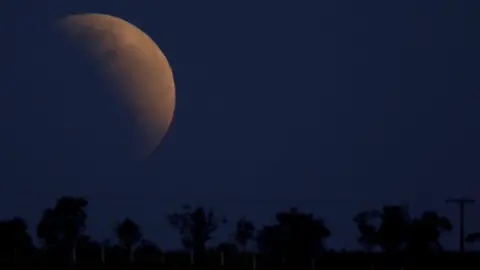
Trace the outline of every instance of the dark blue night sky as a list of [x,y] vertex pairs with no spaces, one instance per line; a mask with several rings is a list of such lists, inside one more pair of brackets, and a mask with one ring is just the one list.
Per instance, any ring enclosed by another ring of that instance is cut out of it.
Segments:
[[[120,17],[138,26],[154,39],[167,56],[176,77],[177,105],[173,124],[163,143],[146,164],[127,173],[102,177],[69,178],[74,173],[64,168],[63,177],[53,177],[47,172],[30,169],[4,169],[0,194],[0,219],[21,215],[34,227],[43,209],[53,205],[58,196],[71,194],[88,196],[89,231],[96,239],[113,238],[114,223],[128,214],[142,225],[146,237],[154,240],[164,247],[180,247],[177,235],[167,224],[165,215],[187,203],[209,205],[233,220],[244,214],[260,224],[273,221],[275,212],[295,206],[325,218],[333,233],[327,244],[333,248],[356,248],[357,231],[351,217],[358,211],[381,207],[385,203],[407,204],[414,215],[428,209],[441,211],[457,224],[456,206],[444,204],[446,198],[464,195],[478,199],[480,128],[477,120],[480,114],[480,76],[479,1],[424,0],[382,1],[331,0],[303,2],[259,1],[251,2],[225,1],[102,1],[78,1],[78,5],[66,1],[11,1],[2,12],[2,36],[15,35],[14,42],[2,42],[2,68],[8,76],[24,76],[23,80],[31,80],[43,74],[15,74],[11,67],[27,65],[26,60],[16,59],[28,46],[20,44],[25,36],[31,36],[27,26],[35,21],[78,12],[101,12]],[[480,229],[477,206],[468,207],[467,232]],[[23,90],[5,75],[2,79],[2,88]],[[220,231],[212,243],[227,240],[231,224]],[[448,247],[456,247],[456,231],[443,238]]]

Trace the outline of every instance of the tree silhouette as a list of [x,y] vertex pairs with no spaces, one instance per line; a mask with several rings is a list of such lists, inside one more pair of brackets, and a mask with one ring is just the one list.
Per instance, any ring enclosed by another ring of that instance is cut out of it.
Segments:
[[255,228],[254,224],[250,221],[245,218],[241,218],[241,219],[237,221],[236,226],[235,235],[235,239],[237,243],[242,249],[243,253],[244,251],[245,253],[248,242],[254,238]]
[[443,248],[439,241],[441,234],[452,230],[452,225],[449,219],[443,216],[438,215],[435,211],[425,211],[420,218],[413,219],[410,225],[410,232],[409,241],[407,247],[410,252],[417,253],[423,253],[431,251],[442,251]]
[[[409,234],[410,218],[408,213],[403,206],[395,206],[384,206],[381,212],[375,210],[371,211],[362,212],[355,217],[354,219],[361,235],[358,240],[360,244],[370,251],[376,246],[380,246],[383,251],[390,253],[395,253],[401,251],[407,243]],[[373,224],[374,219],[378,219],[380,219],[380,224],[378,227]]]
[[44,248],[51,249],[61,248],[61,250],[69,250],[70,255],[74,254],[74,251],[77,239],[84,230],[87,217],[87,215],[84,208],[88,205],[88,201],[84,198],[70,197],[63,197],[58,199],[54,208],[45,210],[41,219],[37,227],[37,237],[42,240]]
[[263,227],[259,232],[257,238],[257,242],[259,250],[274,257],[281,257],[296,261],[310,259],[317,253],[325,250],[324,241],[331,235],[330,231],[325,225],[323,220],[319,218],[315,218],[312,214],[301,213],[297,209],[293,208],[288,212],[281,212],[276,215],[277,224]]
[[382,211],[381,218],[381,224],[378,230],[378,239],[380,240],[380,244],[383,250],[389,253],[398,252],[402,250],[408,240],[409,226],[411,220],[408,212],[404,206],[385,206]]
[[133,247],[141,240],[142,236],[139,226],[133,221],[129,218],[125,218],[123,221],[118,224],[115,230],[117,237],[119,241],[126,249],[128,253],[129,259],[131,262],[133,259]]
[[212,233],[216,231],[220,223],[225,223],[226,219],[219,219],[212,210],[206,212],[202,207],[198,207],[193,211],[189,206],[185,206],[183,213],[175,213],[168,215],[169,222],[174,228],[178,230],[182,238],[182,243],[185,248],[192,250],[197,254],[203,254],[206,250],[206,243],[211,239]]
[[357,225],[357,227],[360,233],[360,237],[357,240],[359,243],[365,250],[370,252],[373,251],[376,246],[379,245],[379,242],[376,225],[370,223],[372,219],[379,218],[381,217],[381,212],[377,211],[365,211],[356,215],[353,220]]
[[[382,211],[368,211],[362,212],[355,216],[354,220],[361,235],[358,241],[365,249],[371,251],[377,246],[381,247],[383,251],[393,253],[401,251],[405,249],[412,253],[422,253],[435,250],[442,250],[439,240],[440,235],[444,232],[452,230],[452,226],[449,220],[445,217],[439,215],[435,212],[431,211],[424,212],[420,218],[411,219],[408,213],[403,206],[385,206]],[[380,225],[376,227],[373,221],[375,219],[380,219]]]
[[[19,263],[29,260],[34,263],[52,262],[56,265],[63,267],[61,259],[68,259],[68,264],[75,263],[81,268],[84,262],[88,265],[101,264],[106,267],[135,260],[143,265],[151,264],[159,269],[182,268],[193,265],[193,269],[236,269],[240,267],[260,269],[329,269],[332,263],[335,268],[351,263],[363,269],[397,269],[401,267],[408,269],[439,268],[432,264],[435,260],[446,262],[455,258],[449,253],[437,254],[444,251],[439,239],[443,234],[452,230],[452,225],[449,219],[433,211],[426,211],[417,217],[411,217],[405,207],[397,205],[384,206],[380,211],[375,210],[360,212],[353,219],[360,234],[358,241],[368,252],[379,248],[385,252],[365,254],[346,251],[338,252],[326,252],[325,241],[331,233],[321,218],[317,218],[313,214],[301,212],[295,208],[277,213],[275,224],[264,226],[255,234],[255,228],[252,222],[244,217],[238,220],[235,225],[234,238],[207,250],[206,245],[221,223],[227,221],[221,219],[212,211],[205,211],[203,207],[191,208],[186,206],[183,211],[168,215],[169,223],[180,232],[182,242],[186,248],[190,249],[190,254],[172,251],[164,253],[155,243],[142,238],[140,227],[128,217],[118,223],[115,229],[118,245],[101,244],[84,233],[87,215],[85,209],[88,203],[84,198],[64,197],[58,199],[54,207],[45,210],[37,227],[37,235],[41,242],[43,249],[39,253],[28,234],[26,222],[20,218],[0,221],[0,264],[14,262]],[[245,253],[247,243],[255,238],[259,253]],[[480,232],[468,234],[465,240],[469,243],[480,242]],[[466,259],[473,253],[464,253],[461,260]],[[140,264],[131,264],[136,267]]]
[[12,219],[5,221],[0,221],[0,253],[7,256],[11,259],[16,260],[22,255],[27,253],[33,249],[32,239],[27,231],[27,225],[23,219],[16,217]]

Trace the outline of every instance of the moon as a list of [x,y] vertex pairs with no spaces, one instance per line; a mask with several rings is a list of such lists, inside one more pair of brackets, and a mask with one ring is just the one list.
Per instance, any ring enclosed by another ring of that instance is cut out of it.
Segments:
[[146,157],[158,146],[167,132],[172,120],[175,106],[175,88],[172,70],[165,56],[153,40],[139,28],[120,18],[103,14],[88,13],[67,16],[56,21],[54,27],[66,40],[68,45],[80,52],[88,59],[100,76],[106,79],[108,87],[96,91],[109,91],[108,95],[112,96],[119,107],[130,117],[134,135],[133,141],[123,143],[130,145],[132,154],[137,157]]
[[0,62],[2,73],[0,80],[0,141],[1,177],[9,180],[11,184],[23,190],[28,187],[33,190],[44,189],[50,192],[54,188],[69,193],[81,194],[80,190],[87,190],[89,185],[95,185],[95,190],[111,191],[113,179],[116,186],[125,185],[130,189],[136,186],[141,187],[141,176],[149,163],[145,162],[164,140],[174,117],[175,103],[175,90],[174,75],[165,55],[151,38],[140,29],[125,20],[109,15],[93,13],[83,13],[59,17],[51,14],[41,14],[31,17],[18,17],[9,31],[5,31],[5,37],[1,45],[5,56]]

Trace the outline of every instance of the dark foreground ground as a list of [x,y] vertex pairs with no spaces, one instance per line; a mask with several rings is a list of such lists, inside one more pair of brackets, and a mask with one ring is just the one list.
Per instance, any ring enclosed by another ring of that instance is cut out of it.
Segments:
[[405,270],[412,269],[448,269],[455,270],[480,269],[480,253],[439,253],[427,256],[407,257],[403,255],[396,255],[357,253],[326,253],[312,260],[305,260],[297,262],[277,260],[253,253],[223,255],[223,265],[221,255],[217,253],[210,254],[203,263],[197,261],[192,265],[189,254],[181,253],[168,253],[160,258],[146,258],[130,263],[125,258],[114,261],[87,260],[79,258],[76,263],[70,262],[62,262],[50,260],[20,260],[16,262],[5,260],[0,264],[0,269],[47,269],[51,270],[58,269],[86,270],[103,269],[118,269],[185,270],[204,269],[261,270],[266,269],[277,270],[287,269],[298,270],[306,269],[311,270],[357,269],[361,270],[390,269],[401,269]]

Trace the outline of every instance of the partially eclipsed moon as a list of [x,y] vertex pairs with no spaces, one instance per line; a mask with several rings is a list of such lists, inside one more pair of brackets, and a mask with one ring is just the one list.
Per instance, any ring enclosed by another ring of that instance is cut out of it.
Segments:
[[[144,157],[148,155],[158,146],[165,135],[173,118],[175,103],[175,91],[173,75],[169,64],[163,53],[151,38],[138,28],[124,20],[109,15],[99,14],[79,14],[65,17],[57,21],[55,25],[60,34],[66,38],[68,44],[80,52],[91,64],[99,75],[105,79],[107,87],[96,91],[108,91],[108,95],[114,98],[117,107],[122,109],[132,123],[129,127],[132,133],[130,141],[123,143],[131,145],[132,154],[138,157]],[[85,108],[88,111],[88,103]]]

